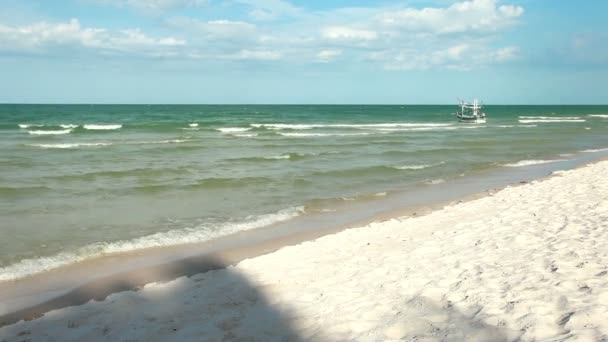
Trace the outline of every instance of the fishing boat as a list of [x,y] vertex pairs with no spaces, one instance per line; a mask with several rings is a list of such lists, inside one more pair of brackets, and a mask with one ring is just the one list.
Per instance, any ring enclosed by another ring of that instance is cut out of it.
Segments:
[[472,103],[468,103],[464,101],[460,100],[460,105],[459,103],[460,110],[455,113],[460,122],[469,123],[486,123],[486,113],[482,111],[483,109],[483,105],[476,98]]

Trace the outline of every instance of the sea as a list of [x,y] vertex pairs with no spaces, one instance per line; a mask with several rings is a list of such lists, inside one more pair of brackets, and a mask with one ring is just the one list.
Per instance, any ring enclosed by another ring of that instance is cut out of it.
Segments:
[[459,124],[454,115],[456,105],[31,105],[1,104],[0,112],[0,281],[10,281],[102,256],[159,247],[205,242],[250,230],[265,229],[281,222],[293,222],[311,215],[336,212],[336,217],[349,217],[348,209],[371,206],[398,194],[401,199],[413,196],[420,187],[442,190],[460,179],[522,170],[540,165],[554,165],[583,156],[599,156],[608,152],[608,106],[486,106],[487,124]]

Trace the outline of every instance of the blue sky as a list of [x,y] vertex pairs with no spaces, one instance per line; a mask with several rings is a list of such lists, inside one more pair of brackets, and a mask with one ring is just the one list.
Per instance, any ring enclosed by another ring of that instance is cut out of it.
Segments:
[[366,103],[374,104],[452,103],[458,98],[480,97],[488,104],[608,104],[608,24],[606,20],[608,0],[567,1],[547,0],[412,0],[408,1],[280,0],[0,0],[0,102],[21,103]]

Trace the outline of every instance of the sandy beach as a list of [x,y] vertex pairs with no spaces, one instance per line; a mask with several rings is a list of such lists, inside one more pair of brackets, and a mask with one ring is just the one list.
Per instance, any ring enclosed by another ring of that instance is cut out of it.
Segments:
[[532,341],[600,341],[608,339],[608,182],[608,161],[601,161],[573,170],[556,172],[552,177],[505,189],[484,197],[446,207],[424,216],[396,218],[329,235],[224,267],[230,261],[218,259],[207,260],[210,271],[169,281],[148,284],[139,290],[115,293],[102,300],[52,311],[37,319],[0,327],[0,340],[88,340],[149,340],[257,340],[324,340],[491,341],[515,340]]

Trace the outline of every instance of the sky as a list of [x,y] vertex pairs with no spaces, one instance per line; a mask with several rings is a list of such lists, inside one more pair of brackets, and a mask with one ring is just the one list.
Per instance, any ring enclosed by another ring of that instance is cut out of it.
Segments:
[[567,1],[563,0],[385,0],[381,1],[307,0],[0,0],[0,103],[68,103],[267,104],[453,104],[459,99],[481,98],[486,104],[608,104],[608,0]]

